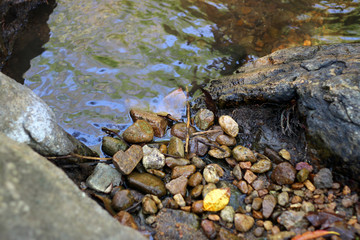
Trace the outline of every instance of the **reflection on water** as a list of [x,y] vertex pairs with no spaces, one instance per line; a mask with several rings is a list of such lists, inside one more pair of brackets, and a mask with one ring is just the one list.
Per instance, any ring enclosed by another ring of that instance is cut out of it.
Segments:
[[342,42],[354,42],[360,40],[358,0],[346,1],[288,0],[261,1],[255,0],[180,0],[176,1],[170,0],[75,0],[59,0],[58,5],[49,19],[51,34],[50,41],[45,45],[46,51],[31,62],[32,67],[25,75],[25,83],[47,102],[57,114],[60,124],[71,133],[86,141],[88,145],[99,145],[100,127],[131,123],[128,114],[129,107],[138,106],[153,109],[166,94],[179,87],[203,83],[209,79],[230,73],[244,62],[267,54],[277,49],[292,46]]

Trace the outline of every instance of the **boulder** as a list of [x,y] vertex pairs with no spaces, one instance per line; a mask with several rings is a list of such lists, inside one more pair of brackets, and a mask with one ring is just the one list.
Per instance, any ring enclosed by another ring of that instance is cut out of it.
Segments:
[[63,171],[25,145],[13,141],[0,132],[0,183],[1,181],[0,194],[1,198],[0,205],[0,230],[2,239],[26,239],[30,240],[41,239],[115,239],[145,239],[140,233],[128,227],[121,225],[94,201],[87,197],[66,175]]
[[[219,102],[220,108],[226,109],[219,114],[232,113],[232,117],[242,126],[241,132],[243,139],[249,139],[248,143],[260,148],[269,146],[279,151],[283,145],[285,149],[306,149],[305,134],[309,145],[317,150],[323,164],[327,164],[344,175],[360,181],[360,117],[360,98],[359,71],[360,63],[358,59],[360,52],[360,44],[338,44],[332,45],[301,47],[280,50],[261,58],[238,69],[236,74],[209,82],[207,89],[214,100]],[[302,152],[299,157],[291,152],[289,153],[295,158],[290,161],[300,160],[307,152]]]
[[48,105],[27,87],[20,84],[0,72],[0,131],[10,138],[18,142],[27,144],[37,152],[44,156],[52,156],[67,155],[71,153],[77,153],[83,155],[97,155],[83,144],[67,133],[56,123],[55,115]]

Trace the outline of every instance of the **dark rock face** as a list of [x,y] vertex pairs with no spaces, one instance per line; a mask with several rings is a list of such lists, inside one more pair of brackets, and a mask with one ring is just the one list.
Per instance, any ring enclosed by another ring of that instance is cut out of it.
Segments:
[[[242,127],[240,134],[246,135],[248,143],[271,146],[276,149],[288,142],[288,150],[291,145],[289,140],[295,140],[292,142],[301,142],[302,134],[306,124],[306,132],[308,143],[317,150],[324,163],[330,165],[343,174],[358,180],[360,179],[360,121],[360,80],[359,76],[360,62],[358,57],[360,53],[360,44],[338,44],[325,46],[299,47],[281,50],[259,59],[240,68],[237,74],[212,81],[207,88],[214,100],[218,101],[224,113],[232,110],[231,114]],[[278,121],[278,126],[267,123],[272,116],[274,122]],[[247,121],[245,117],[258,123],[258,128]],[[304,148],[305,144],[297,143],[299,146],[292,145],[298,149]],[[295,156],[294,161],[300,160],[302,156]],[[288,138],[292,135],[297,137],[293,139]],[[259,128],[262,133],[257,135]],[[264,112],[268,111],[267,118]],[[300,118],[304,119],[302,125]]]

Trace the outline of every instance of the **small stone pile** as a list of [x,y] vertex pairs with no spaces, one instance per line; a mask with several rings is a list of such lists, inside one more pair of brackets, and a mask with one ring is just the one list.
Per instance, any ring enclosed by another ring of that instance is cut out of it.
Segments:
[[[168,130],[169,120],[154,113],[132,108],[130,114],[134,122],[122,134],[123,139],[104,136],[102,148],[103,152],[112,157],[114,168],[104,163],[99,163],[86,183],[88,188],[107,194],[110,203],[106,207],[121,223],[142,231],[146,230],[157,239],[253,239],[264,237],[271,239],[286,239],[307,231],[323,228],[330,228],[343,235],[331,239],[346,239],[342,236],[353,237],[360,232],[360,206],[357,193],[352,193],[349,187],[334,183],[331,171],[325,167],[314,173],[313,166],[306,162],[300,162],[294,165],[289,152],[283,149],[278,152],[267,148],[261,153],[255,152],[248,148],[237,144],[236,138],[239,133],[238,123],[229,116],[220,116],[216,126],[214,114],[206,109],[200,109],[192,120],[194,127],[181,122],[176,123]],[[210,191],[219,188],[230,188],[231,194],[228,205],[216,212],[204,211],[203,200]],[[167,130],[172,134],[169,142],[153,143],[154,136],[160,139],[166,134]],[[189,140],[188,153],[185,148],[187,135]]]

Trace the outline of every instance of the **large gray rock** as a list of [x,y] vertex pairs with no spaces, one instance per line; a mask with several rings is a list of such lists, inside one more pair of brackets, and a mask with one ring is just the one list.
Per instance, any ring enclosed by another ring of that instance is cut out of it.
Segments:
[[77,187],[65,174],[64,172],[36,153],[24,144],[17,143],[0,133],[0,231],[1,239],[14,240],[67,239],[92,239],[96,240],[101,239],[146,239],[138,232],[122,225],[115,220],[94,201],[89,198],[82,192]]
[[55,116],[53,112],[46,104],[43,100],[42,100],[29,89],[3,74],[0,72],[0,131],[12,139],[18,142],[27,144],[36,151],[42,155],[46,156],[57,155],[66,155],[73,152],[85,155],[95,155],[92,151],[73,137],[65,132],[56,122]]
[[[236,120],[242,128],[242,133],[253,137],[253,145],[255,140],[277,149],[282,145],[272,146],[272,142],[277,142],[280,137],[275,136],[276,131],[284,136],[298,133],[296,138],[284,140],[294,140],[300,142],[301,129],[299,130],[302,125],[296,117],[297,111],[305,119],[306,133],[308,137],[308,143],[317,149],[324,162],[332,165],[336,170],[340,171],[345,175],[360,180],[360,94],[359,75],[360,63],[359,59],[360,51],[360,44],[340,44],[324,46],[299,47],[277,51],[267,56],[261,58],[240,68],[237,74],[212,81],[207,89],[222,108],[236,107],[238,112]],[[267,119],[272,113],[278,124],[273,128],[267,124]],[[258,121],[258,127],[261,131],[253,131],[254,125],[240,116],[244,116],[254,122]],[[260,108],[269,113],[262,118]],[[305,144],[298,146],[292,145],[297,149],[305,149]],[[257,102],[262,105],[248,104]],[[291,149],[291,143],[286,149]],[[295,156],[295,160],[300,159]]]

